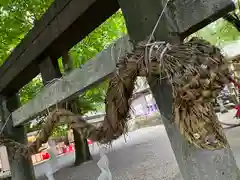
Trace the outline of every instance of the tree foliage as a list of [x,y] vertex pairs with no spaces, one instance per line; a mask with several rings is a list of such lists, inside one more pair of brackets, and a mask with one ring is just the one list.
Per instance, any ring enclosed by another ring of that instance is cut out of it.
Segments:
[[73,47],[70,51],[71,56],[74,60],[74,65],[75,67],[79,67],[92,57],[96,56],[96,54],[100,52],[105,48],[112,43],[113,40],[115,40],[120,37],[124,34],[126,34],[126,28],[124,19],[122,14],[120,10],[113,15],[113,16],[108,19],[85,38],[79,43]]
[[20,94],[20,100],[21,104],[24,104],[29,101],[32,97],[36,96],[38,92],[40,92],[41,89],[43,85],[41,80],[40,77],[37,77],[35,78],[27,85],[23,88],[21,89]]
[[[121,11],[117,11],[113,16],[108,19],[80,42],[70,49],[70,54],[73,60],[73,67],[80,67],[88,60],[95,56],[104,49],[108,47],[113,41],[119,38],[124,34],[126,34],[126,28],[124,19]],[[107,81],[87,91],[80,96],[81,111],[84,113],[97,110],[98,108],[104,101],[107,85]]]
[[[21,41],[30,29],[34,26],[34,22],[38,20],[48,8],[54,0],[33,0],[29,1],[23,0],[24,1],[14,0],[1,0],[0,5],[0,65],[3,64],[12,51]],[[114,40],[120,37],[126,33],[126,29],[124,19],[120,10],[101,25],[97,28],[80,42],[73,47],[70,51],[71,56],[73,59],[75,69],[80,66],[100,52],[110,44]],[[87,113],[89,111],[93,111],[98,108],[99,104],[103,103],[105,92],[107,86],[106,82],[80,95],[81,109],[83,113]],[[28,101],[34,97],[41,89],[43,85],[40,77],[38,76],[26,85],[20,90],[20,98],[22,105]],[[59,63],[61,71],[63,72],[63,66],[62,68],[61,57]]]
[[0,3],[0,63],[1,65],[14,48],[24,37],[29,30],[33,27],[33,23],[34,21],[39,19],[44,12],[45,12],[52,2],[54,0],[33,0],[29,1],[23,0],[22,1],[18,0],[1,0]]
[[207,40],[211,42],[213,44],[222,47],[228,43],[232,41],[239,40],[240,38],[240,34],[233,25],[226,21],[227,20],[220,19],[207,26],[196,33],[195,34],[200,37],[202,37]]
[[[194,34],[205,39],[211,42],[211,43],[220,47],[224,47],[227,44],[232,42],[233,41],[240,40],[240,34],[238,30],[230,23],[222,18],[221,18],[216,21],[212,23],[200,30],[196,33]],[[235,13],[240,19],[239,4],[240,6],[239,1],[234,1],[235,3],[236,8],[234,12],[230,12],[232,13]]]

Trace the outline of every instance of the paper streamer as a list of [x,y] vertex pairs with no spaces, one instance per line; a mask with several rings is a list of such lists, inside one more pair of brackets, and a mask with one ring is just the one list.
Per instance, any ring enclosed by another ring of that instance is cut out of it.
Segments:
[[101,171],[101,172],[97,180],[112,180],[112,175],[109,168],[109,161],[107,155],[105,154],[105,150],[107,150],[103,147],[101,147],[99,151],[100,151],[100,159],[97,164]]

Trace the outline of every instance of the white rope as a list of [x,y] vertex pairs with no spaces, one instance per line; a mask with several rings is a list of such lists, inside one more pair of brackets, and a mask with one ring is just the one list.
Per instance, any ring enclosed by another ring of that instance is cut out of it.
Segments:
[[155,25],[151,34],[147,43],[147,44],[151,42],[151,41],[158,26],[163,15],[163,14],[165,11],[170,0],[167,0],[161,13]]
[[[50,86],[56,82],[57,81],[64,80],[61,78],[56,78],[52,79],[52,80],[47,82],[47,83],[39,92],[44,88],[46,88]],[[0,131],[0,136],[2,134],[7,124],[11,118],[10,118],[12,114],[13,113],[10,113],[4,123]],[[49,108],[47,108],[48,114],[50,113],[49,110]],[[57,107],[57,104],[56,105]]]
[[1,127],[0,135],[1,135],[7,124],[10,119],[11,115],[12,114],[9,114],[6,120],[5,121],[5,122],[2,128]]
[[[149,76],[150,75],[149,71],[149,69],[151,73],[151,57],[154,46],[155,47],[160,45],[159,49],[160,48],[167,43],[164,41],[162,41],[151,43],[152,39],[153,41],[154,34],[159,24],[164,12],[165,12],[165,11],[170,0],[167,0],[162,10],[160,15],[159,16],[155,25],[148,40],[146,45],[145,46],[145,53],[144,60],[146,67],[146,72]],[[161,56],[162,58],[164,54],[168,48],[168,46],[167,45],[165,49],[164,47],[163,54],[162,52]],[[150,49],[148,53],[148,48],[150,45]],[[161,58],[160,59],[161,61]]]
[[47,81],[47,82],[43,87],[47,88],[56,82],[61,81],[63,80],[63,76],[59,78],[55,78],[49,81]]

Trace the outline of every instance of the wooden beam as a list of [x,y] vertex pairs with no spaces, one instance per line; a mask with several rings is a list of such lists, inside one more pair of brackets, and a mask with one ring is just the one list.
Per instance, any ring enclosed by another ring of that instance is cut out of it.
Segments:
[[74,45],[81,40],[114,13],[120,8],[116,0],[59,0],[54,2],[45,15],[37,22],[35,27],[30,31],[22,41],[14,50],[10,56],[0,68],[0,94],[9,95],[13,94],[26,84],[39,73],[38,63],[47,56],[51,56],[55,59],[61,56],[61,53],[68,50]]
[[[206,1],[204,0],[190,1],[186,3],[186,1],[181,1],[175,0],[171,2],[170,3],[170,8],[168,8],[165,14],[166,16],[166,20],[174,19],[174,23],[172,24],[173,23],[168,24],[169,28],[174,31],[170,33],[174,33],[178,35],[179,35],[181,39],[182,39],[197,31],[202,28],[225,15],[229,12],[234,10],[235,6],[232,0],[222,0]],[[182,8],[184,8],[184,11],[182,11]]]
[[[155,35],[155,39],[168,40],[169,35],[171,37],[179,37],[182,39],[194,32],[195,32],[229,12],[234,10],[235,6],[231,0],[204,1],[206,0],[189,1],[186,5],[185,1],[169,0],[169,5],[165,12],[163,17],[160,22],[161,25],[157,27]],[[122,8],[122,12],[123,12],[128,30],[129,35],[133,41],[140,41],[150,35],[157,20],[162,10],[158,10],[161,5],[161,1],[156,2],[154,0],[155,6],[145,10],[150,16],[151,14],[151,19],[140,11],[146,7],[151,6],[148,1],[145,1],[140,4],[136,1],[121,1],[121,5],[125,6],[127,7]],[[166,20],[170,20],[173,19],[172,23],[166,23]],[[128,16],[124,15],[127,10],[130,15]],[[149,27],[149,21],[152,24]],[[138,9],[138,12],[133,10]],[[166,37],[165,31],[168,35]],[[131,5],[127,6],[130,2]],[[164,2],[168,1],[166,0],[162,1]],[[184,11],[181,9],[184,8]],[[132,9],[131,11],[128,9]],[[131,19],[135,19],[134,21]]]
[[69,74],[70,75],[65,76],[60,80],[49,86],[50,87],[43,88],[41,92],[33,99],[12,113],[13,125],[16,126],[25,122],[33,118],[48,108],[54,106],[56,103],[66,101],[70,99],[75,97],[87,89],[96,84],[101,82],[112,74],[116,67],[116,62],[119,56],[122,56],[126,54],[126,52],[131,52],[132,48],[129,42],[128,35],[117,40],[114,44],[110,45],[107,49],[100,53],[94,58],[90,60],[81,68],[76,69]]

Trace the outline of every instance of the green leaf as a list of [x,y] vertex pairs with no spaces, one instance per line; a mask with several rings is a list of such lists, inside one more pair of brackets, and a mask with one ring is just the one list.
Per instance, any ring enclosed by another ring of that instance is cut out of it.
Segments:
[[[0,65],[5,61],[12,51],[25,36],[34,25],[34,21],[39,19],[46,11],[53,1],[54,0],[33,0],[29,1],[23,0],[24,1],[16,0],[1,0],[0,5]],[[73,60],[74,67],[77,68],[100,52],[115,40],[123,35],[127,33],[124,18],[121,11],[118,11],[111,17],[98,27],[80,42],[70,49],[70,53]],[[85,92],[79,96],[80,107],[82,112],[86,113],[90,111],[96,111],[101,108],[104,102],[107,86],[107,81]],[[21,104],[24,104],[36,96],[40,92],[43,85],[40,77],[36,77],[19,91]],[[54,131],[54,135],[63,135],[64,128],[59,127]],[[28,131],[38,129],[38,126],[31,128],[28,123],[26,127]],[[63,72],[63,68],[61,58],[58,60],[61,72]]]

